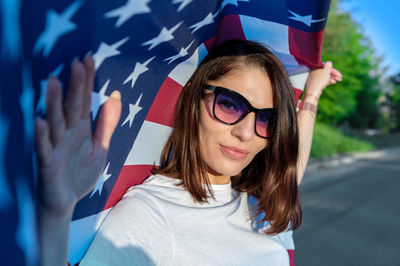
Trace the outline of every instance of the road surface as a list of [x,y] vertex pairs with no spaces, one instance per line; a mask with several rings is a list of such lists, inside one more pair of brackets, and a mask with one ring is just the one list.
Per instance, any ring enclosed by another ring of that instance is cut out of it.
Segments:
[[303,222],[300,228],[294,233],[295,243],[295,260],[296,266],[333,265],[358,265],[369,266],[400,265],[400,147],[392,149],[346,157],[343,159],[320,163],[313,163],[307,172],[301,185],[300,189],[303,212]]

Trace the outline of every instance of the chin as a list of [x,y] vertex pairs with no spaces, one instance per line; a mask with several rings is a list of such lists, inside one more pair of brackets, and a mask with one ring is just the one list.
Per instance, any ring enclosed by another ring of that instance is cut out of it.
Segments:
[[239,174],[248,164],[247,162],[244,166],[244,164],[239,162],[222,162],[212,166],[212,169],[217,173],[220,175],[229,176],[235,176]]

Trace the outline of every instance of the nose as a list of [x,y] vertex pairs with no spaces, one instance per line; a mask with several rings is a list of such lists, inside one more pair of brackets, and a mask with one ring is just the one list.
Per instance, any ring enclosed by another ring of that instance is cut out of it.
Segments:
[[255,137],[255,113],[251,112],[243,119],[238,123],[234,125],[233,126],[231,133],[242,141],[244,142],[249,141]]

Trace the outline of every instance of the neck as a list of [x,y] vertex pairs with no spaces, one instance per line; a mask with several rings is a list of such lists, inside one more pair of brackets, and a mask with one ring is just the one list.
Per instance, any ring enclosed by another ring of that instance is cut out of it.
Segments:
[[230,176],[223,175],[216,173],[215,173],[208,171],[208,177],[210,184],[217,184],[215,185],[228,184],[230,181]]

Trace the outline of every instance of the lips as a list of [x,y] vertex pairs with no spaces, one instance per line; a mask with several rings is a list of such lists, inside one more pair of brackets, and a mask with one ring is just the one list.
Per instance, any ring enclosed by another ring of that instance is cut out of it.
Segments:
[[220,145],[221,149],[222,152],[229,157],[236,160],[244,160],[247,156],[249,153],[248,151],[231,146],[226,146]]

